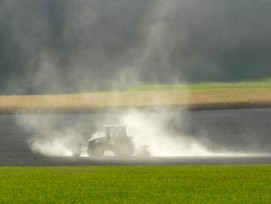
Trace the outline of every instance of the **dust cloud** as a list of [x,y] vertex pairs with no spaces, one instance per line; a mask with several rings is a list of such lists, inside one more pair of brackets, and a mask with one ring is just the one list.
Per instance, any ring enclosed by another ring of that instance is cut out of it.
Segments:
[[71,156],[71,148],[76,144],[82,140],[79,129],[81,129],[80,124],[72,125],[66,124],[68,125],[61,125],[61,120],[58,116],[52,115],[42,116],[44,115],[17,115],[16,118],[17,124],[26,130],[31,136],[31,137],[28,141],[29,146],[32,151],[48,156]]
[[139,147],[142,145],[148,145],[151,152],[151,155],[156,156],[204,156],[211,155],[213,154],[204,147],[204,146],[187,135],[180,135],[172,130],[170,132],[170,122],[174,116],[175,113],[165,112],[161,112],[160,114],[154,113],[145,114],[134,110],[131,110],[126,114],[121,117],[121,122],[127,125],[127,134],[133,136],[135,144]]
[[[187,112],[183,111],[174,112],[170,111],[148,112],[143,112],[136,110],[130,110],[121,114],[104,114],[66,115],[16,115],[18,124],[29,132],[33,136],[29,139],[28,143],[32,151],[48,156],[71,156],[71,149],[75,147],[78,143],[83,144],[87,144],[88,139],[100,136],[105,136],[103,125],[126,125],[127,129],[127,134],[132,137],[136,148],[134,156],[141,156],[141,146],[147,146],[152,156],[168,157],[189,156],[222,156],[253,155],[253,148],[251,153],[246,150],[260,141],[254,141],[253,144],[249,144],[245,148],[241,143],[234,149],[226,142],[227,138],[220,138],[211,139],[216,135],[210,135],[201,128],[198,134],[182,131],[190,120],[187,116]],[[113,156],[112,152],[107,152],[105,156]],[[87,155],[85,152],[81,155]]]
[[[77,143],[87,144],[87,139],[100,136],[105,136],[103,125],[126,125],[127,129],[127,134],[132,137],[136,148],[135,156],[140,155],[141,147],[142,145],[146,145],[150,151],[152,156],[196,156],[211,155],[212,153],[205,148],[198,142],[190,138],[189,135],[177,135],[177,133],[168,129],[169,122],[172,120],[174,113],[169,113],[165,112],[160,114],[154,113],[143,113],[135,110],[131,110],[126,113],[120,115],[113,118],[114,123],[112,123],[112,117],[106,116],[103,121],[100,122],[100,127],[96,127],[97,132],[92,132],[90,128],[81,126],[80,123],[86,123],[86,121],[79,120],[77,121],[69,127],[61,126],[63,127],[56,127],[58,123],[62,123],[53,116],[38,116],[34,115],[28,116],[18,116],[17,119],[18,124],[32,133],[32,137],[28,142],[32,151],[40,153],[47,156],[71,156],[71,149],[76,146]],[[88,135],[81,135],[82,132],[88,132]],[[85,130],[81,129],[83,128],[88,128]],[[108,155],[113,155],[109,153]]]

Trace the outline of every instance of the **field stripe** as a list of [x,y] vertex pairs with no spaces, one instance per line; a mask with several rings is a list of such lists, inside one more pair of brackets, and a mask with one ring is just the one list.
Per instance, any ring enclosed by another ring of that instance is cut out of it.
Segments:
[[239,89],[235,88],[233,89],[202,89],[180,90],[168,90],[146,91],[132,91],[110,92],[76,94],[50,95],[24,95],[0,96],[0,112],[36,111],[49,111],[47,110],[56,111],[65,111],[73,110],[71,111],[89,110],[115,108],[147,108],[164,107],[168,108],[172,107],[196,109],[214,109],[221,108],[260,107],[271,107],[271,88],[261,88]]

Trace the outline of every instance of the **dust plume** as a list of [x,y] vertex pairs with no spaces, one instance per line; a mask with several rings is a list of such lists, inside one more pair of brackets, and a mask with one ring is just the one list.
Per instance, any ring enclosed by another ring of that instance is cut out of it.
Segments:
[[[170,130],[170,122],[174,117],[174,113],[165,112],[157,114],[158,113],[145,113],[133,110],[123,114],[111,116],[105,116],[99,123],[100,127],[96,127],[93,129],[85,125],[90,121],[85,121],[79,117],[74,124],[68,126],[64,125],[62,120],[57,119],[57,116],[38,116],[34,115],[28,116],[17,116],[17,121],[20,126],[32,133],[32,136],[28,142],[32,151],[40,153],[47,156],[71,156],[71,149],[79,143],[86,144],[88,139],[99,136],[105,136],[103,125],[107,124],[108,125],[122,124],[127,126],[127,132],[128,136],[132,136],[136,149],[135,156],[140,154],[140,149],[142,145],[147,145],[149,148],[152,156],[196,156],[211,155],[211,153],[198,142],[190,138],[189,135],[178,135],[174,130]],[[87,132],[84,136],[83,132]]]
[[16,118],[17,124],[23,128],[28,131],[31,136],[28,142],[30,149],[35,152],[48,156],[71,156],[71,148],[76,144],[83,140],[80,130],[83,128],[80,123],[73,125],[68,124],[64,122],[61,118],[61,116],[51,115],[44,116],[40,115],[17,115]]
[[[212,153],[203,146],[200,142],[193,139],[188,135],[180,135],[180,133],[175,132],[174,129],[170,129],[170,123],[175,116],[176,113],[170,112],[150,113],[143,113],[133,110],[131,110],[126,114],[121,117],[121,122],[127,125],[127,129],[128,135],[133,136],[134,141],[138,148],[141,145],[146,145],[150,147],[151,155],[156,156],[203,156],[212,155]],[[178,122],[181,124],[181,121]]]
[[[208,113],[201,119],[201,112],[190,113],[184,110],[175,112],[171,111],[144,112],[136,110],[130,110],[124,113],[92,114],[77,115],[73,114],[69,115],[20,115],[16,116],[18,124],[29,132],[33,136],[29,139],[28,143],[32,151],[48,156],[71,156],[71,149],[75,147],[78,143],[83,144],[87,144],[88,139],[100,136],[105,136],[103,125],[126,125],[127,129],[127,134],[132,137],[136,148],[134,156],[141,156],[141,145],[148,146],[152,156],[226,156],[249,155],[266,153],[270,151],[267,145],[264,149],[262,144],[268,144],[269,141],[265,141],[266,132],[268,127],[263,124],[264,128],[253,121],[254,126],[248,125],[254,128],[247,135],[242,127],[247,125],[246,119],[237,123],[234,130],[232,125],[234,114],[229,114],[228,119],[222,124],[217,123],[226,117],[218,113],[220,112],[210,113],[213,118],[209,118]],[[107,152],[106,156],[113,156],[112,152]],[[260,130],[264,132],[258,135]],[[86,153],[81,154],[86,156]]]

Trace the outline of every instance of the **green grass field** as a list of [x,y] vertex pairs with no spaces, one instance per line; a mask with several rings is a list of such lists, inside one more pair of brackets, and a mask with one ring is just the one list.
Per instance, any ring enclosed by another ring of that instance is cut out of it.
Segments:
[[248,166],[133,166],[107,167],[103,166],[81,167],[0,167],[0,184],[1,190],[0,203],[187,203],[251,203],[271,203],[271,165]]
[[190,90],[188,91],[197,90],[229,90],[244,89],[242,90],[249,89],[271,89],[271,79],[262,79],[264,80],[254,81],[247,81],[227,82],[217,82],[197,83],[177,84],[170,84],[172,85],[166,84],[163,85],[159,84],[154,84],[140,85],[131,87],[121,90],[122,91],[136,91],[134,92],[141,91],[160,91],[162,90],[173,91]]

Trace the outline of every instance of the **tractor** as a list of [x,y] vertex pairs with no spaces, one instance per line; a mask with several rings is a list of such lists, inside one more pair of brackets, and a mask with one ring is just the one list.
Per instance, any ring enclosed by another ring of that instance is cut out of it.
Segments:
[[106,125],[104,126],[105,136],[97,137],[89,139],[87,144],[86,145],[80,144],[76,145],[78,146],[72,150],[72,155],[75,157],[79,157],[83,151],[84,148],[85,150],[89,156],[93,156],[100,157],[104,155],[105,151],[112,151],[116,156],[125,157],[130,156],[134,153],[135,149],[135,146],[131,137],[128,137],[126,131],[126,126],[122,125]]

